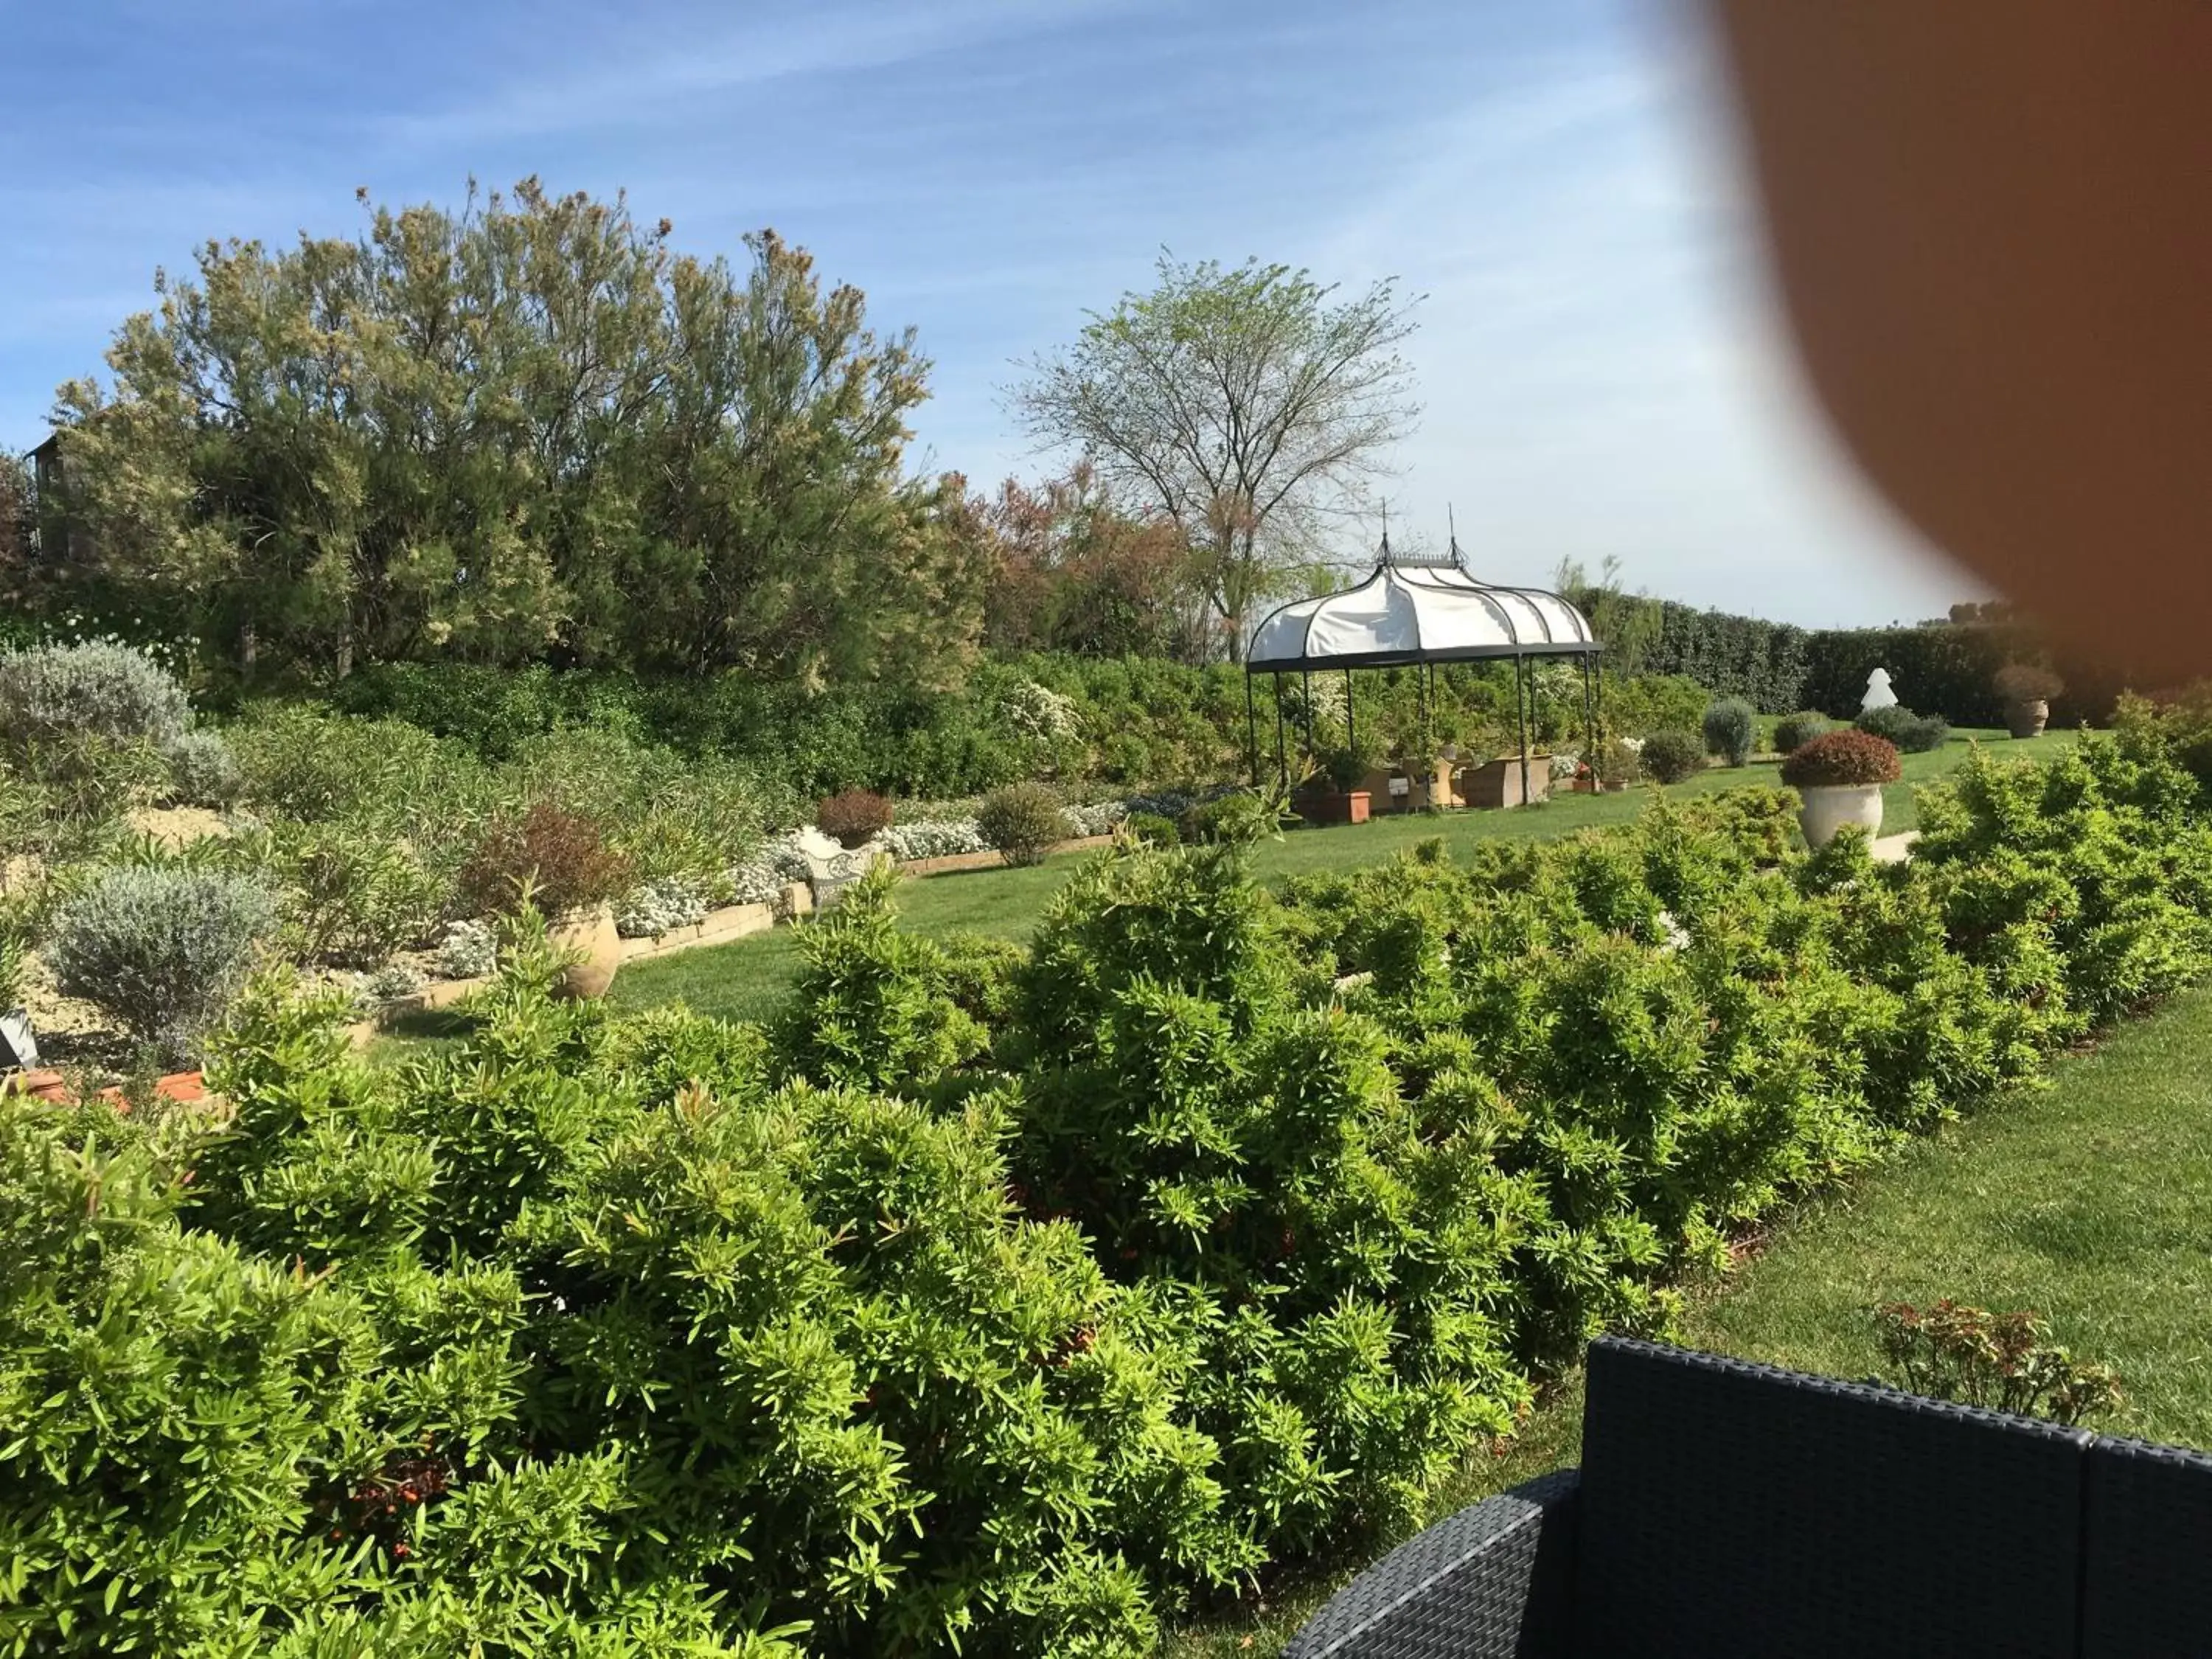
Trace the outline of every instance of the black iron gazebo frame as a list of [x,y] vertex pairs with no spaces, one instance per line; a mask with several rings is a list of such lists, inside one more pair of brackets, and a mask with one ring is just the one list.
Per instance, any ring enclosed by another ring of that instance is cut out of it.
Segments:
[[[1573,641],[1547,637],[1541,641],[1515,639],[1510,643],[1325,654],[1244,664],[1248,726],[1248,761],[1253,784],[1260,781],[1260,750],[1254,678],[1261,673],[1270,676],[1275,718],[1278,786],[1285,789],[1290,784],[1282,680],[1294,673],[1303,681],[1308,755],[1311,758],[1311,687],[1314,672],[1341,672],[1345,675],[1346,743],[1357,746],[1354,674],[1356,670],[1414,667],[1423,728],[1436,702],[1436,669],[1443,664],[1510,659],[1513,665],[1516,726],[1523,803],[1529,799],[1530,729],[1534,719],[1535,690],[1531,664],[1546,659],[1579,659],[1582,669],[1584,728],[1594,747],[1603,693],[1601,646],[1593,636]],[[1390,574],[1429,592],[1462,596],[1502,594],[1550,599],[1589,625],[1571,603],[1551,590],[1481,583],[1465,572],[1455,538],[1448,564],[1407,562],[1393,556],[1386,534],[1376,568],[1365,581],[1344,592],[1357,592]],[[1252,636],[1256,641],[1273,619],[1298,605],[1316,603],[1309,599],[1289,602],[1267,614]],[[1462,581],[1422,580],[1423,573],[1446,568],[1458,572]],[[1492,607],[1517,636],[1517,627],[1493,600]]]

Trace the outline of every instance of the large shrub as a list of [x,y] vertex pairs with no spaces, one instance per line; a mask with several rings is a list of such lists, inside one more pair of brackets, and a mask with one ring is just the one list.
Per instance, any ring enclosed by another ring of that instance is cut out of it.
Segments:
[[[859,1090],[775,1084],[758,1033],[671,1012],[615,1023],[551,1002],[542,956],[510,969],[467,1050],[372,1074],[325,1024],[337,1015],[257,992],[221,1048],[210,1079],[236,1111],[226,1133],[154,1143],[112,1118],[90,1158],[82,1122],[52,1107],[0,1102],[0,1207],[9,1216],[0,1317],[13,1430],[46,1449],[0,1492],[0,1533],[17,1540],[15,1628],[40,1647],[229,1651],[256,1626],[303,1633],[282,1651],[529,1654],[911,1652],[1133,1659],[1157,1649],[1159,1611],[1188,1589],[1227,1586],[1259,1564],[1258,1547],[1224,1512],[1221,1454],[1183,1405],[1199,1360],[1190,1322],[1172,1304],[1114,1284],[1073,1224],[1011,1216],[1002,1105],[945,1112]],[[177,1398],[223,1400],[221,1413],[175,1409]]]
[[987,842],[1000,853],[1009,865],[1030,866],[1042,863],[1055,845],[1069,838],[1069,823],[1057,793],[1044,786],[1032,783],[1006,786],[986,796],[977,810],[978,830]]
[[1662,730],[1697,730],[1705,713],[1714,699],[1711,689],[1683,676],[1648,674],[1623,682],[1607,681],[1603,692],[1603,717],[1609,728],[1632,738]]
[[458,890],[461,903],[474,915],[508,915],[526,903],[550,919],[587,911],[625,891],[635,872],[629,860],[610,844],[605,829],[595,818],[540,799],[521,813],[501,813],[489,823],[475,852],[459,873]]
[[276,910],[265,889],[249,878],[218,871],[181,867],[120,867],[105,871],[61,908],[53,922],[46,953],[62,991],[94,1002],[119,1018],[134,1036],[154,1046],[166,1060],[182,1060],[192,1053],[201,1035],[223,1008],[252,966],[257,947],[274,930]]
[[365,969],[379,967],[400,951],[422,943],[431,932],[450,893],[447,886],[422,867],[408,846],[385,831],[347,822],[280,826],[272,838],[270,869],[281,886],[283,914],[294,951],[304,959]]
[[186,692],[176,679],[148,653],[108,640],[69,645],[49,645],[0,653],[0,741],[15,751],[82,734],[161,747],[177,739],[191,723]]
[[431,733],[404,722],[337,714],[307,704],[256,708],[252,717],[227,731],[242,777],[244,801],[264,816],[314,822],[343,817],[409,820],[411,804],[459,764],[461,757],[444,751]]
[[1713,702],[1703,714],[1701,726],[1707,754],[1721,756],[1729,767],[1741,767],[1747,763],[1753,744],[1756,728],[1756,714],[1749,703],[1740,698],[1723,698]]
[[1645,738],[1638,752],[1642,769],[1656,782],[1670,784],[1684,781],[1703,769],[1707,751],[1702,738],[1688,731],[1664,730],[1652,732]]

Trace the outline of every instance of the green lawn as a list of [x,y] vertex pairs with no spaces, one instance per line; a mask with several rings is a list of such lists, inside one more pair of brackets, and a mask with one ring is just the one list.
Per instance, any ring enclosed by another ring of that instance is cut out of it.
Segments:
[[[1905,1153],[1847,1193],[1818,1203],[1774,1230],[1765,1249],[1722,1282],[1697,1287],[1684,1334],[1696,1346],[1844,1377],[1880,1371],[1869,1310],[1881,1301],[1953,1298],[1995,1310],[2035,1309],[2077,1357],[2113,1364],[2129,1399],[2121,1418],[2093,1423],[2097,1428],[2212,1449],[2212,990],[2199,990],[2116,1032],[2094,1052],[2062,1058],[2046,1089],[2020,1091]],[[1482,1454],[1433,1504],[1432,1517],[1579,1457],[1579,1379],[1568,1378],[1504,1458]],[[1175,1659],[1273,1654],[1358,1563],[1290,1584],[1255,1613],[1186,1632],[1170,1645]]]
[[[1440,837],[1455,850],[1496,838],[1559,836],[1583,828],[1627,822],[1644,810],[1648,791],[1601,796],[1565,794],[1531,809],[1386,817],[1364,825],[1297,830],[1259,848],[1255,863],[1266,878],[1374,863],[1424,840]],[[797,969],[796,934],[785,928],[732,944],[672,955],[627,967],[617,980],[611,999],[619,1006],[641,1007],[680,1000],[702,1013],[755,1019],[775,1012]],[[967,932],[1026,939],[1046,901],[1072,873],[1083,854],[1072,854],[1036,868],[972,871],[917,879],[906,884],[900,897],[905,926],[926,936]],[[2069,732],[2015,744],[1999,732],[1958,732],[1943,750],[1904,757],[1904,781],[1885,791],[1884,834],[1911,829],[1917,822],[1912,787],[1944,774],[1963,762],[1972,738],[1995,738],[2002,754],[2045,756],[2075,740]],[[1706,794],[1739,787],[1777,787],[1778,762],[1769,758],[1741,769],[1712,769],[1674,789],[1677,794]]]

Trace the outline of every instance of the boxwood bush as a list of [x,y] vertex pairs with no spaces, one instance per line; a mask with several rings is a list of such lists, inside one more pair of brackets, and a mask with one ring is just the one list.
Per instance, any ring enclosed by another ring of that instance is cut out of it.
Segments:
[[1891,742],[1903,753],[1926,752],[1941,747],[1949,738],[1949,726],[1941,715],[1919,715],[1899,704],[1861,713],[1855,723],[1857,729]]
[[770,1029],[559,1001],[526,915],[465,1042],[372,1068],[346,1049],[337,1007],[258,981],[212,1047],[228,1122],[0,1099],[0,1391],[12,1433],[0,1514],[11,1564],[0,1617],[26,1651],[369,1653],[1139,1656],[1184,1608],[1407,1519],[1468,1449],[1514,1428],[1538,1380],[1599,1328],[1667,1332],[1680,1277],[1779,1204],[1854,1172],[2023,1076],[2091,1029],[2212,971],[2212,846],[2199,787],[2147,720],[2038,767],[1972,757],[1953,784],[1923,792],[1916,858],[1877,867],[1851,837],[1809,857],[1792,844],[1785,791],[1655,804],[1631,828],[1553,842],[1483,842],[1456,866],[1434,842],[1379,867],[1261,888],[1237,848],[1115,846],[1073,873],[1027,948],[906,935],[878,877],[805,936],[805,969]]
[[1805,744],[1834,729],[1834,723],[1817,712],[1803,711],[1782,717],[1775,725],[1774,749],[1785,757],[1802,747]]
[[1684,781],[1703,769],[1707,751],[1703,738],[1687,730],[1656,730],[1645,738],[1638,752],[1641,767],[1647,775],[1663,785]]

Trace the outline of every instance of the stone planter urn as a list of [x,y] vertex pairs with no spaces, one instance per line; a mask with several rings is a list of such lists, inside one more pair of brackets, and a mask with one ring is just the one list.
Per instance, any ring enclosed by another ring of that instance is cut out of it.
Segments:
[[576,957],[563,971],[561,984],[562,994],[575,1000],[603,997],[614,980],[622,958],[622,943],[610,904],[602,904],[595,909],[574,915],[549,929],[549,942],[562,953]]
[[1862,824],[1870,840],[1881,827],[1883,810],[1882,787],[1878,784],[1850,785],[1801,786],[1800,828],[1809,848],[1826,847],[1845,824]]
[[2014,739],[2032,738],[2043,733],[2048,723],[2049,706],[2045,699],[2016,700],[2008,704],[2006,713],[2008,726],[2011,735]]

